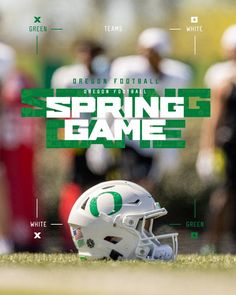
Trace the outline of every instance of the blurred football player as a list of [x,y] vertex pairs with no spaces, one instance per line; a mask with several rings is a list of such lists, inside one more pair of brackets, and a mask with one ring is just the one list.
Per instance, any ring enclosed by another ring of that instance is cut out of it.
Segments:
[[[1,157],[1,140],[0,143],[0,254],[8,253],[13,250],[13,246],[12,242],[10,238],[10,207],[8,195],[7,190],[6,172]],[[0,43],[0,93],[1,93],[3,85],[5,81],[15,64],[15,51],[9,46],[1,42]],[[2,109],[3,105],[2,100],[0,94],[0,118],[3,111]],[[0,124],[0,138],[2,133],[2,127]]]
[[[76,59],[74,64],[61,67],[62,68],[57,69],[53,75],[51,84],[54,89],[59,88],[81,88],[85,89],[98,88],[105,88],[104,79],[108,79],[109,67],[109,62],[105,55],[105,49],[97,42],[89,40],[85,40],[83,41],[79,41],[75,43],[75,55]],[[89,149],[76,149],[69,152],[64,150],[63,153],[68,155],[69,159],[66,165],[70,166],[71,181],[62,188],[59,206],[59,214],[61,220],[65,226],[64,229],[64,246],[65,250],[69,250],[74,247],[71,242],[69,227],[67,226],[67,222],[70,211],[74,203],[84,190],[93,185],[105,180],[106,170],[101,169],[97,172],[91,171],[86,155]],[[73,83],[73,79],[79,80],[80,79],[84,80],[88,77],[88,83]],[[101,83],[96,82],[100,79]],[[94,83],[90,82],[94,79]]]
[[235,212],[236,208],[236,25],[231,25],[224,33],[221,40],[221,44],[223,49],[226,61],[214,65],[209,68],[206,74],[205,79],[206,84],[212,89],[212,110],[211,118],[204,120],[200,145],[200,149],[196,165],[199,176],[205,181],[213,180],[216,161],[216,153],[217,149],[223,152],[223,156],[225,164],[225,178],[222,184],[211,196],[209,204],[209,223],[208,242],[210,243],[202,248],[202,253],[208,253],[220,251],[219,247],[220,241],[226,229],[230,229],[233,234],[234,241],[236,242],[236,216]]
[[2,85],[1,98],[2,110],[0,120],[1,131],[0,134],[0,149],[1,161],[4,168],[11,213],[11,229],[10,236],[14,244],[15,251],[35,251],[39,249],[41,245],[41,241],[35,240],[34,235],[35,228],[30,226],[30,221],[34,221],[36,217],[35,210],[35,201],[37,197],[34,159],[39,140],[37,131],[39,127],[39,121],[32,118],[21,118],[21,90],[24,88],[31,88],[36,86],[30,77],[21,71],[13,69]]
[[[0,79],[1,83],[0,100],[1,109],[0,118],[0,171],[1,187],[0,200],[1,206],[0,235],[0,252],[4,253],[14,251],[33,251],[39,248],[40,242],[34,240],[34,228],[30,226],[30,221],[35,220],[35,201],[36,195],[34,169],[34,158],[37,135],[36,131],[38,121],[30,118],[25,119],[21,118],[21,89],[34,87],[35,85],[31,78],[21,71],[15,69],[15,53],[12,48],[0,42]],[[5,247],[1,247],[4,243],[5,239]]]
[[[164,94],[163,92],[165,88],[174,88],[185,87],[190,83],[191,77],[191,71],[189,66],[179,61],[167,58],[171,50],[171,42],[169,34],[165,30],[158,28],[148,28],[141,33],[138,39],[138,46],[139,54],[125,57],[120,57],[114,60],[111,66],[110,79],[110,84],[107,88],[122,88],[128,95],[128,89],[132,88],[141,89],[140,94],[144,88],[155,88],[160,96]],[[161,178],[166,171],[174,169],[178,166],[178,152],[174,149],[166,149],[140,148],[138,141],[131,141],[127,139],[125,149],[121,150],[122,155],[120,165],[121,173],[121,177],[143,185],[147,189],[152,191],[154,186]],[[124,84],[114,83],[121,78],[125,81],[135,79],[136,83]],[[144,84],[138,84],[138,79],[152,81]],[[151,84],[158,79],[158,85]]]

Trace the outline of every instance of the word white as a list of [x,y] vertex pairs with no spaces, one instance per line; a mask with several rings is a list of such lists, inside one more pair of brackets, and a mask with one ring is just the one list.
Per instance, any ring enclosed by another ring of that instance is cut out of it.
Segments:
[[203,27],[201,26],[186,26],[186,31],[189,32],[203,32]]

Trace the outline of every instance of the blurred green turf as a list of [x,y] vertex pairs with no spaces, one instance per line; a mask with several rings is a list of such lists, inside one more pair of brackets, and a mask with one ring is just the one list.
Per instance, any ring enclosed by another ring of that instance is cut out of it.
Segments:
[[65,295],[69,293],[65,292],[57,292],[59,291],[53,292],[45,292],[45,290],[42,294],[42,291],[30,290],[29,291],[25,290],[10,290],[12,291],[6,290],[0,290],[0,295],[33,295],[31,294],[36,295]]
[[77,254],[35,254],[24,253],[20,254],[4,255],[0,256],[0,295],[75,295],[102,295],[106,294],[123,295],[128,295],[132,294],[139,295],[153,294],[164,295],[189,295],[208,294],[220,295],[224,294],[231,295],[235,295],[236,285],[236,256],[228,255],[213,255],[209,256],[189,255],[179,255],[176,261],[172,262],[152,261],[154,262],[136,261],[80,261]]
[[92,268],[124,268],[152,269],[183,270],[181,269],[188,270],[188,269],[195,270],[229,270],[236,271],[236,256],[232,255],[208,255],[204,256],[196,255],[179,255],[175,261],[168,262],[162,261],[140,261],[136,260],[128,261],[108,261],[104,260],[88,261],[81,261],[77,254],[48,254],[40,253],[36,254],[24,253],[19,254],[3,255],[0,256],[0,269],[3,267],[15,266],[28,267],[67,267]]

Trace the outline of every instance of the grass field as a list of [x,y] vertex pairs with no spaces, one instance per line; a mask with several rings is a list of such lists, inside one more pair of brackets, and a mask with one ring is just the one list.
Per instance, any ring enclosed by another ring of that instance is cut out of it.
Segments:
[[0,256],[0,295],[27,295],[32,294],[39,295],[43,294],[48,295],[83,294],[87,295],[98,294],[120,294],[124,295],[129,294],[156,294],[161,295],[178,294],[185,295],[205,294],[214,295],[223,294],[231,295],[236,294],[236,256],[226,255],[205,256],[191,255],[180,255],[175,262],[153,262],[131,261],[120,262],[106,261],[80,261],[77,255],[73,254],[17,254]]

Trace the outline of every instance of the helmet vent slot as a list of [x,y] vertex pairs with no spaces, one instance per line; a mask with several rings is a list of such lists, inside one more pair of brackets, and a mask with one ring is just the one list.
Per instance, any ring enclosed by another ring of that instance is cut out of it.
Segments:
[[109,186],[108,186],[101,188],[104,189],[109,189],[115,186],[113,185]]
[[110,254],[110,258],[113,260],[115,260],[115,261],[119,259],[120,256],[122,259],[123,255],[115,250],[112,250]]
[[81,209],[85,210],[85,208],[89,198],[87,198],[81,207]]
[[137,200],[127,203],[130,204],[139,204],[140,202],[140,200],[138,198]]
[[122,239],[123,238],[112,236],[107,236],[103,239],[113,244],[115,244],[119,243]]

